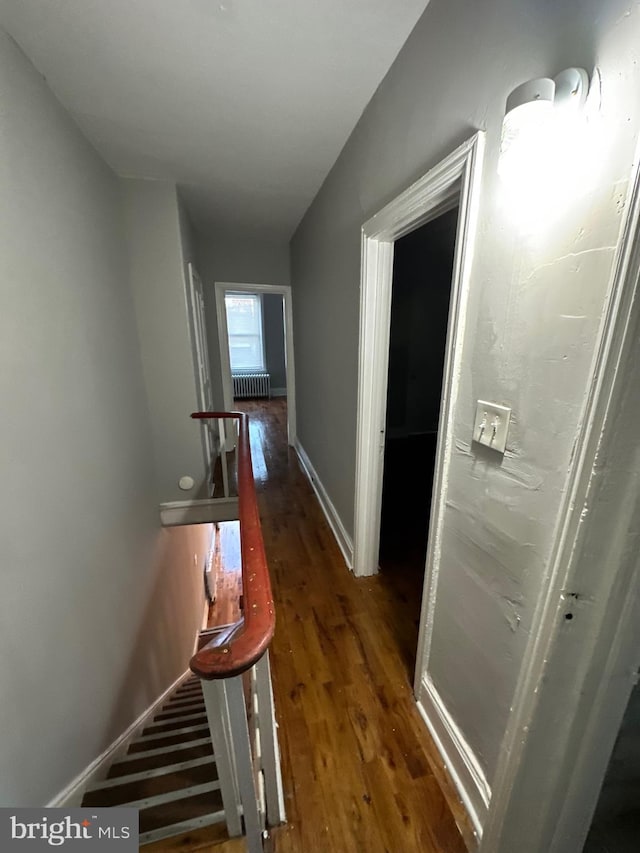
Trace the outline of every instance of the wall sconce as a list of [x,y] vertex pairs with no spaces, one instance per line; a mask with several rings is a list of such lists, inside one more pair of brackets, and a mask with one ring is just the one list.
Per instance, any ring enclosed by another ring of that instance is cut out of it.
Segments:
[[537,169],[550,165],[545,161],[554,159],[553,143],[558,141],[557,136],[558,126],[577,114],[586,101],[589,85],[589,79],[585,69],[569,68],[553,78],[540,78],[525,82],[512,91],[507,100],[502,132],[499,167],[500,177],[509,177],[516,171]]
[[552,207],[559,211],[564,202],[575,195],[579,181],[586,187],[585,174],[591,166],[587,158],[591,155],[590,146],[585,144],[584,134],[586,127],[584,107],[590,90],[588,73],[582,68],[568,68],[553,78],[539,78],[525,82],[512,91],[507,100],[501,140],[498,174],[512,198],[512,204],[522,209],[523,219],[532,220],[543,214]]

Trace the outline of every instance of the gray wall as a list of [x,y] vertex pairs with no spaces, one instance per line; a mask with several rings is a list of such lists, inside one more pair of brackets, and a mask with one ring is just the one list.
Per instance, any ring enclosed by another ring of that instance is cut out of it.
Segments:
[[217,230],[204,234],[196,234],[198,266],[204,286],[213,394],[217,405],[222,407],[224,403],[220,370],[219,345],[214,286],[216,281],[281,285],[290,284],[288,243],[265,240],[250,233],[227,233]]
[[193,568],[193,553],[204,556],[206,545],[201,534],[159,531],[150,431],[130,288],[118,182],[71,122],[32,65],[0,29],[0,192],[4,217],[0,228],[1,348],[0,392],[3,410],[0,462],[5,489],[0,536],[0,696],[0,805],[41,805],[51,800],[94,760],[186,667],[202,612],[201,571]]
[[[198,408],[185,289],[186,265],[193,253],[187,217],[180,217],[176,187],[168,182],[121,179],[129,252],[129,262],[147,398],[151,419],[150,435],[154,451],[158,502],[206,497],[206,485],[199,427],[188,416]],[[192,491],[182,491],[177,484],[183,475],[192,476],[196,483]]]
[[[447,708],[491,782],[535,608],[544,583],[554,531],[583,406],[592,357],[605,301],[637,134],[640,75],[636,61],[640,14],[623,2],[538,3],[531,0],[496,0],[482,4],[461,0],[432,0],[357,126],[291,242],[299,438],[348,531],[353,529],[360,258],[360,230],[363,222],[480,127],[487,129],[487,148],[481,191],[479,227],[462,348],[464,364],[453,412],[455,440],[449,450],[449,479],[429,672]],[[537,220],[537,229],[527,237],[517,232],[515,218],[500,192],[496,171],[505,96],[523,80],[555,73],[572,64],[603,69],[603,104],[591,133],[603,132],[590,172],[594,182],[578,200],[550,195]],[[510,405],[514,413],[505,460],[477,455],[470,442],[475,404],[479,397]]]
[[266,367],[270,375],[271,389],[282,392],[286,390],[286,371],[284,325],[283,305],[284,299],[281,295],[264,293],[263,298],[263,319],[265,354]]

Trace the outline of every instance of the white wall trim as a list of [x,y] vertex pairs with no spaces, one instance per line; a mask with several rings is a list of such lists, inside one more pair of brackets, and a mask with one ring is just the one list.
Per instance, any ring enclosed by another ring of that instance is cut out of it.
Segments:
[[166,502],[159,505],[161,524],[165,527],[235,520],[239,518],[238,497],[229,497],[227,498],[216,498]]
[[125,752],[130,742],[150,717],[182,683],[193,674],[188,670],[176,679],[135,721],[74,779],[45,806],[49,808],[70,808],[79,807],[85,792],[93,784],[105,778],[109,768],[116,758]]
[[271,396],[274,397],[278,397],[287,396],[287,389],[284,387],[281,388],[280,387],[276,388],[272,388],[271,391]]
[[[394,241],[451,208],[459,200],[460,209],[457,233],[446,351],[432,507],[429,563],[433,589],[437,578],[440,543],[440,529],[444,505],[443,489],[446,485],[448,464],[445,449],[451,440],[452,420],[450,416],[456,398],[467,292],[473,251],[485,133],[478,132],[364,224],[362,230],[359,367],[358,383],[354,544],[354,573],[358,576],[374,574],[378,569],[386,413],[386,405]],[[421,660],[422,646],[428,637],[422,635],[418,651],[418,664]]]
[[435,686],[429,677],[425,676],[422,680],[417,703],[420,712],[445,763],[446,768],[457,790],[471,820],[478,839],[482,838],[482,829],[491,797],[491,790],[484,773],[474,753],[464,737],[462,732],[450,715]]
[[[198,272],[193,263],[188,262],[188,274],[185,278],[185,292],[187,300],[188,326],[197,396],[197,407],[199,411],[210,411],[214,409],[210,370],[209,341],[206,324],[203,284]],[[213,476],[217,459],[221,454],[220,441],[213,438],[211,422],[207,420],[200,420],[200,425],[204,472],[209,488],[209,494],[213,494]]]
[[338,513],[311,462],[306,452],[297,439],[294,446],[303,470],[309,481],[317,497],[321,507],[347,565],[351,570],[353,563],[353,541],[343,524]]
[[282,295],[284,299],[284,317],[287,409],[288,431],[288,444],[294,447],[297,433],[296,418],[296,399],[292,296],[291,285],[274,285],[250,283],[221,282],[217,281],[215,285],[216,312],[220,353],[220,363],[225,411],[233,411],[233,390],[228,343],[228,332],[224,297],[227,292],[265,293]]

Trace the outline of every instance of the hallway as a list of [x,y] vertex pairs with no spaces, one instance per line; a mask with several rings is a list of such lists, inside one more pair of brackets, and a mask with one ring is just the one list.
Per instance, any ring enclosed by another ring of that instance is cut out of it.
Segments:
[[267,403],[249,403],[239,406],[252,417],[251,442],[265,544],[276,600],[277,625],[272,655],[288,824],[272,833],[276,853],[408,853],[413,850],[437,853],[462,853],[465,849],[447,802],[453,804],[456,819],[463,825],[462,809],[450,787],[445,801],[438,781],[444,781],[441,764],[414,704],[411,688],[421,590],[413,582],[391,574],[356,580],[348,570],[294,451],[286,445],[286,405],[282,399]]

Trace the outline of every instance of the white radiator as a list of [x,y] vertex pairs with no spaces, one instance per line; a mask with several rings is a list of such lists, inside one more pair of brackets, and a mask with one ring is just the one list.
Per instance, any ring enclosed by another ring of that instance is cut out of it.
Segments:
[[234,398],[266,397],[270,398],[270,373],[237,373],[232,375],[233,383],[233,394]]

